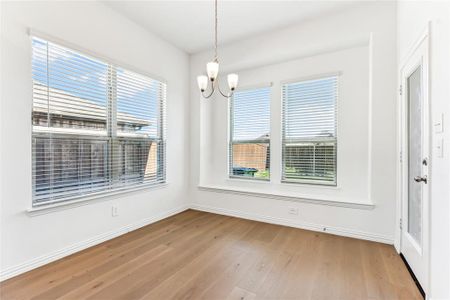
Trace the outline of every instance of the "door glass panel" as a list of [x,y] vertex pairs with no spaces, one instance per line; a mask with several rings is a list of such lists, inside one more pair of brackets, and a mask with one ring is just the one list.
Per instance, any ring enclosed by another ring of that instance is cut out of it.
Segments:
[[421,68],[420,66],[407,78],[407,88],[409,111],[409,130],[408,134],[409,140],[409,158],[408,191],[408,232],[418,245],[421,245],[422,237],[422,183],[413,181],[415,176],[422,176],[422,116],[421,95],[422,91],[421,76]]

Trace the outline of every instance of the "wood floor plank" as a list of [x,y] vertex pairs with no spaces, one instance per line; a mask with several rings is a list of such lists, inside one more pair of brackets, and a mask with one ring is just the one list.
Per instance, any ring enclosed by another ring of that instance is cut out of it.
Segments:
[[419,291],[416,287],[414,282],[410,280],[404,280],[405,277],[408,277],[408,272],[404,265],[403,261],[398,259],[398,255],[393,247],[391,247],[388,245],[378,244],[381,254],[383,255],[381,256],[385,266],[389,280],[396,288],[395,289],[398,299],[422,299],[422,296]]
[[[321,244],[326,235],[324,234],[312,232],[302,231],[301,234],[297,234],[296,239],[292,240],[297,243],[291,243],[287,249],[289,251],[293,251],[297,256],[296,262],[294,263],[295,271],[290,279],[290,284],[284,289],[283,296],[287,299],[295,299],[300,297],[302,299],[310,299],[319,269],[319,265],[320,256],[318,255]],[[303,239],[299,244],[298,239]],[[300,248],[299,245],[303,245]],[[290,249],[292,248],[296,251]]]
[[0,296],[2,300],[35,300],[124,299],[311,299],[422,299],[420,294],[401,259],[392,246],[388,245],[286,227],[189,210],[75,254],[68,257],[0,283]]
[[87,282],[83,285],[81,285],[70,291],[57,299],[79,299],[88,297],[98,292],[102,288],[109,282],[112,282],[124,277],[132,273],[144,264],[152,261],[158,258],[162,255],[170,251],[175,250],[164,245],[159,245],[151,250],[133,258],[122,265],[121,265],[116,268],[112,268],[106,272],[96,277],[92,280]]
[[394,287],[390,282],[388,278],[388,274],[387,269],[383,262],[379,249],[379,245],[375,243],[364,241],[362,241],[361,244],[363,263],[363,267],[365,279],[365,283],[367,291],[367,297],[370,299],[397,299],[396,294]]
[[[211,236],[211,232],[220,230],[222,227],[227,225],[226,218],[220,218],[211,221],[198,227],[182,239],[186,251],[181,252],[173,251],[176,255],[172,254],[164,255],[153,261],[145,264],[134,272],[125,277],[115,281],[111,285],[104,287],[99,292],[86,299],[134,299],[146,294],[148,288],[160,282],[164,277],[169,275],[177,266],[181,267],[184,264],[201,250],[202,246],[208,246],[209,239],[204,239],[205,235]],[[177,239],[173,239],[165,243],[166,247],[172,245]],[[192,248],[187,246],[192,244]],[[158,269],[158,273],[153,271]]]
[[[146,230],[152,230],[152,239],[161,234],[168,234],[176,228],[182,227],[194,221],[200,216],[207,217],[207,215],[194,211],[188,211],[188,212],[171,217],[134,231],[117,239],[110,240],[98,246],[80,252],[67,257],[55,263],[48,264],[31,272],[25,273],[13,281],[8,281],[4,283],[5,290],[15,290],[15,287],[20,287],[20,293],[13,294],[16,299],[25,299],[26,295],[34,293],[37,289],[41,292],[46,288],[50,288],[69,278],[68,273],[72,276],[93,266],[93,262],[100,262],[107,256],[114,255],[108,251],[117,247],[123,247],[132,248],[134,244],[139,244],[139,242],[149,242],[149,237],[145,234]],[[6,294],[2,296],[10,297]]]
[[256,294],[250,292],[244,289],[237,287],[235,287],[226,299],[227,300],[251,300],[256,299]]
[[367,291],[364,282],[364,272],[361,267],[362,263],[362,258],[360,245],[360,241],[355,239],[347,238],[342,242],[342,254],[339,266],[339,276],[343,279],[339,287],[338,298],[344,300],[352,300],[367,299]]
[[[90,263],[89,266],[81,270],[77,268],[70,273],[70,277],[65,274],[63,282],[54,282],[41,288],[40,295],[36,296],[36,299],[44,299],[58,297],[66,291],[68,291],[74,287],[87,283],[94,274],[98,274],[110,268],[116,268],[132,257],[137,256],[149,250],[158,245],[165,243],[169,243],[173,239],[181,236],[190,231],[189,226],[197,226],[202,223],[207,222],[212,218],[205,216],[195,223],[197,225],[185,224],[181,221],[182,226],[174,224],[167,225],[166,228],[161,228],[155,231],[151,237],[144,238],[140,237],[124,243],[119,246],[111,248],[106,245],[110,244],[105,242],[107,250],[103,251],[102,255],[107,257],[94,257],[95,261]],[[174,229],[172,231],[172,225]]]
[[[220,239],[214,239],[214,245],[204,254],[196,259],[180,272],[169,278],[162,284],[143,297],[146,299],[197,299],[204,290],[215,281],[210,278],[214,278],[235,261],[237,257],[243,255],[245,249],[239,245],[238,240],[229,238]],[[240,232],[240,236],[253,226],[248,221],[238,222],[231,232]]]

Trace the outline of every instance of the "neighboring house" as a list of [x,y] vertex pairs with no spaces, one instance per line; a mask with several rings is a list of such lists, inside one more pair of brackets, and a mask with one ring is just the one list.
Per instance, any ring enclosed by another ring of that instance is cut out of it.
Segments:
[[[118,137],[113,139],[107,137],[107,107],[86,99],[80,98],[58,89],[52,88],[48,89],[45,85],[34,83],[33,88],[34,95],[33,118],[35,151],[34,182],[37,194],[59,183],[66,189],[68,184],[73,181],[74,185],[80,185],[80,181],[95,188],[106,184],[108,172],[112,172],[117,181],[141,181],[146,177],[156,177],[157,169],[157,145],[145,134],[140,133],[141,128],[151,126],[148,120],[140,119],[126,113],[117,112]],[[109,150],[114,157],[114,162],[112,166],[108,166],[108,156]],[[70,135],[83,133],[83,139],[71,139]],[[53,133],[49,139],[48,134],[42,135],[38,133]],[[52,156],[45,155],[52,152]],[[53,162],[49,163],[53,156]],[[50,126],[47,125],[50,120]]]
[[233,142],[232,152],[233,162],[233,175],[240,175],[244,173],[248,176],[253,176],[257,172],[251,169],[255,169],[259,172],[269,170],[270,166],[270,153],[269,134],[265,134],[255,140],[258,141],[263,141],[267,140],[267,143],[261,142],[260,143],[248,141],[242,142],[237,141]]

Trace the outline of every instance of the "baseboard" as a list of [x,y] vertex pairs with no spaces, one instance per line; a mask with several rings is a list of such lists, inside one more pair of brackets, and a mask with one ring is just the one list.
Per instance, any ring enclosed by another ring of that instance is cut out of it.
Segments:
[[164,212],[152,217],[145,219],[139,221],[112,231],[98,235],[94,237],[53,252],[30,260],[18,265],[4,269],[0,271],[0,282],[39,267],[65,257],[88,248],[109,240],[134,230],[161,220],[184,211],[190,208],[189,205],[184,205],[177,208]]
[[325,225],[303,222],[296,221],[288,219],[273,217],[259,214],[247,213],[240,211],[226,209],[196,204],[192,204],[190,207],[191,209],[235,217],[268,223],[303,229],[328,233],[348,237],[378,242],[393,245],[394,241],[393,237],[383,236],[366,232],[336,227],[330,227]]
[[94,237],[42,256],[36,258],[23,263],[0,271],[0,282],[39,267],[70,255],[96,245],[150,224],[161,220],[189,209],[191,209],[213,213],[268,223],[328,233],[343,236],[389,244],[394,244],[394,238],[388,237],[365,232],[336,227],[331,227],[318,224],[303,222],[257,214],[201,205],[195,204],[182,206],[162,213],[157,215],[123,227]]

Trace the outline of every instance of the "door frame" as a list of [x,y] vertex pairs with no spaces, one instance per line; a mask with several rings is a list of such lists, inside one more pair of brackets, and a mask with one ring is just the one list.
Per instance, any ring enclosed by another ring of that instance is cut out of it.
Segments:
[[401,253],[402,245],[402,227],[408,226],[403,220],[408,220],[403,216],[405,208],[403,204],[407,202],[408,190],[407,178],[408,170],[408,135],[407,116],[408,112],[406,95],[405,91],[406,87],[403,76],[405,67],[417,52],[421,46],[424,46],[422,67],[424,76],[423,77],[424,86],[423,95],[423,104],[425,118],[423,127],[426,141],[428,145],[425,145],[428,159],[428,188],[423,200],[423,213],[428,222],[424,225],[423,230],[422,253],[425,258],[425,282],[421,283],[423,289],[428,293],[430,280],[430,274],[429,270],[430,262],[430,227],[431,217],[430,213],[431,201],[431,166],[432,147],[431,139],[432,135],[431,128],[431,123],[430,87],[430,23],[425,29],[410,49],[407,56],[402,59],[398,71],[398,82],[399,89],[397,111],[397,117],[398,121],[397,128],[397,148],[398,152],[397,169],[397,196],[395,236],[394,245],[398,253]]

